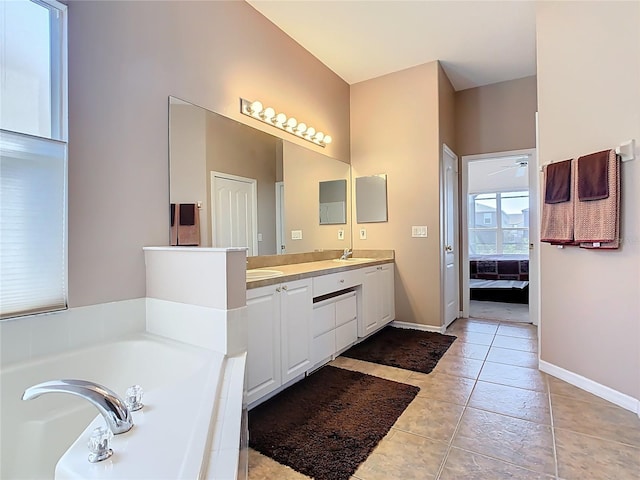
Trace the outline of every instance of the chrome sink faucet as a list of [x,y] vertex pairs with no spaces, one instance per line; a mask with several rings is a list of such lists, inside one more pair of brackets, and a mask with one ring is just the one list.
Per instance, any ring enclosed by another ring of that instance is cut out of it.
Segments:
[[349,248],[345,248],[340,258],[342,260],[347,260],[350,255],[351,257],[353,253]]
[[64,379],[45,382],[32,386],[26,389],[23,394],[22,399],[27,400],[33,399],[47,393],[66,393],[78,396],[84,398],[96,407],[104,418],[107,425],[115,435],[127,432],[133,427],[133,422],[131,414],[126,404],[117,394],[105,387],[98,384],[82,380],[70,379]]

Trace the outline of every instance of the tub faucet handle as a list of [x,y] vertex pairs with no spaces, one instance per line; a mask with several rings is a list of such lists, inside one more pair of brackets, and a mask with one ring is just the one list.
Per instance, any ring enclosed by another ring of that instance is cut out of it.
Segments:
[[103,427],[98,427],[93,430],[88,442],[88,446],[90,453],[88,457],[89,462],[96,463],[104,460],[112,456],[113,451],[110,447],[110,444],[113,434],[109,428]]
[[125,398],[125,402],[127,406],[130,411],[137,411],[143,408],[144,404],[142,403],[142,399],[144,392],[141,386],[136,384],[129,387],[126,391]]

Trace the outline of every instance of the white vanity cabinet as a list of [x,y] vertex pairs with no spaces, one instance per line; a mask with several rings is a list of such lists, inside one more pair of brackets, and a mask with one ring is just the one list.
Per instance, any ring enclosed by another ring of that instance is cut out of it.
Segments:
[[272,392],[284,384],[307,371],[311,364],[311,334],[310,330],[313,304],[311,279],[301,280],[247,290],[248,341],[247,366],[247,400],[249,404]]
[[394,271],[393,264],[389,263],[363,269],[362,298],[362,316],[358,326],[358,337],[364,337],[374,332],[395,319],[394,282]]

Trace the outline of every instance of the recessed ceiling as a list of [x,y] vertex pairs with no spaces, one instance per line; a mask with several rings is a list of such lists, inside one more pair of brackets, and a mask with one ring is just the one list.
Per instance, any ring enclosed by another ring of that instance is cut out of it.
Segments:
[[455,89],[460,90],[528,76],[536,74],[535,1],[413,1],[387,0],[351,1],[347,0],[329,1],[246,0],[257,10],[348,83],[352,84],[404,69],[436,60],[440,60]]

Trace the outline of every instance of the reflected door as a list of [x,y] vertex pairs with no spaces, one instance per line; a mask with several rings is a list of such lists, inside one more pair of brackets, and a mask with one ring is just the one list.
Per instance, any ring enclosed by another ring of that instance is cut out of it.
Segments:
[[211,209],[212,241],[213,247],[248,247],[248,256],[258,255],[257,222],[257,183],[255,179],[241,177],[217,172],[211,172]]

